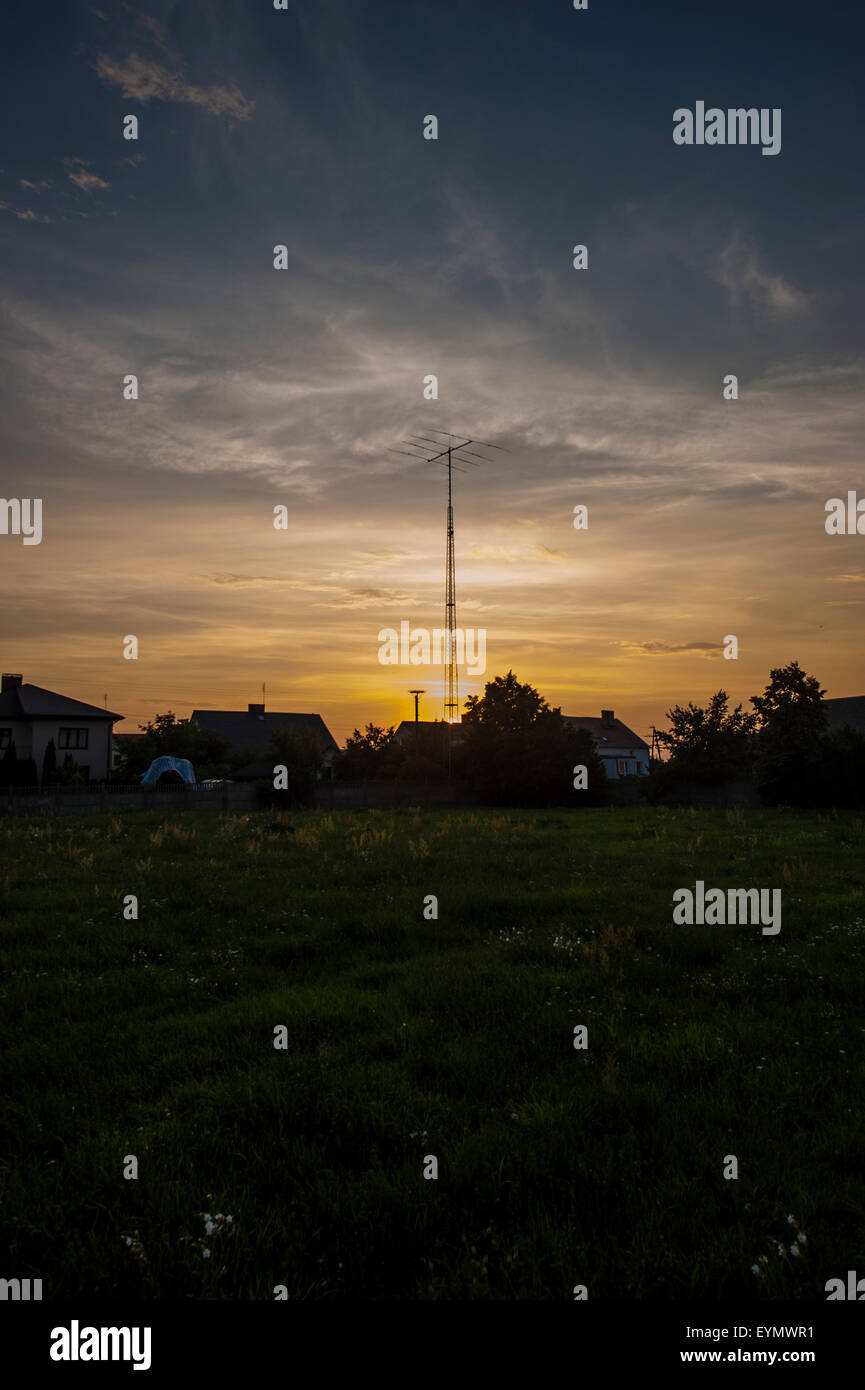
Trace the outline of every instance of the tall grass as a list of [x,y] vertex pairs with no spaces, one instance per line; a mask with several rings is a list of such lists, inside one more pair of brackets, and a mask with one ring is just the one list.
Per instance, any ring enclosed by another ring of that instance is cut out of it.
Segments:
[[[278,1284],[294,1299],[569,1299],[580,1282],[593,1297],[824,1297],[825,1280],[864,1266],[865,1146],[862,1128],[865,833],[853,814],[647,810],[582,812],[391,812],[118,815],[0,823],[0,1038],[5,1074],[0,1165],[0,1236],[5,1276],[42,1277],[45,1297],[269,1299]],[[771,939],[756,926],[673,927],[671,892],[700,878],[712,886],[783,888],[783,930]],[[573,1049],[575,1025],[588,1026],[588,1050]],[[122,917],[128,894],[139,897],[138,921]],[[123,1179],[125,1156],[138,1157],[138,1180]],[[425,1156],[438,1157],[438,1180],[423,1179]],[[739,1179],[724,1180],[725,1156],[738,1157]],[[273,1048],[275,1026],[287,1026],[287,1049]],[[438,920],[424,919],[427,896],[438,897]]]

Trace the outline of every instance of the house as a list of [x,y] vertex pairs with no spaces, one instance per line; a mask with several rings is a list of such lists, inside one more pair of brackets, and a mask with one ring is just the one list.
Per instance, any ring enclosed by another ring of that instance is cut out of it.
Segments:
[[[444,721],[422,720],[403,720],[396,729],[393,735],[393,741],[404,746],[408,740],[413,737],[416,731],[423,730],[443,729]],[[460,742],[464,736],[459,732],[459,724],[451,724],[450,726],[454,731],[452,736],[454,743]]]
[[643,775],[649,772],[650,749],[644,740],[627,727],[621,720],[616,719],[613,710],[602,710],[600,718],[565,716],[565,720],[571,727],[589,732],[595,741],[597,752],[602,761],[608,778],[616,779],[631,775]]
[[24,682],[20,674],[3,673],[0,685],[0,756],[10,744],[14,744],[18,761],[33,758],[40,781],[46,747],[54,739],[57,767],[62,766],[68,754],[79,766],[89,780],[99,781],[108,778],[112,762],[112,727],[124,716]]
[[[249,703],[247,711],[194,710],[190,718],[200,727],[228,739],[232,753],[247,749],[261,749],[261,760],[267,760],[267,746],[272,736],[279,730],[287,730],[294,734],[312,734],[318,739],[322,754],[323,766],[329,773],[338,750],[338,746],[320,716],[316,714],[265,712],[264,704]],[[272,776],[273,760],[269,759]]]
[[865,696],[854,696],[824,700],[823,705],[826,712],[830,731],[840,730],[847,726],[860,733],[865,734]]

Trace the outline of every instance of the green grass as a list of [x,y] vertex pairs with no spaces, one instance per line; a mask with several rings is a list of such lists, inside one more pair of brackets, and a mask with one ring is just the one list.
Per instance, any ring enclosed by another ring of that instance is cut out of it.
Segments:
[[[137,815],[6,821],[0,824],[0,1041],[5,1075],[0,1156],[0,1276],[42,1277],[44,1297],[270,1299],[280,1283],[292,1299],[571,1299],[574,1284],[587,1284],[590,1298],[824,1297],[825,1280],[865,1268],[865,1140],[862,1127],[865,826],[857,814],[642,810],[581,812],[382,812]],[[673,926],[671,893],[702,878],[708,886],[783,888],[782,932],[766,938],[757,926]],[[203,1211],[233,1215],[202,1259]],[[794,1237],[791,1212],[808,1238],[800,1257],[776,1253]],[[139,896],[139,920],[122,919],[123,895]],[[589,1050],[574,1051],[573,1028],[588,1025]],[[439,920],[423,919],[425,895],[438,895]],[[423,1179],[424,1155],[438,1157],[438,1181]],[[738,1156],[739,1180],[723,1179],[726,1154]],[[126,1154],[138,1156],[139,1179],[123,1180]],[[288,1050],[272,1046],[277,1024],[288,1026]]]

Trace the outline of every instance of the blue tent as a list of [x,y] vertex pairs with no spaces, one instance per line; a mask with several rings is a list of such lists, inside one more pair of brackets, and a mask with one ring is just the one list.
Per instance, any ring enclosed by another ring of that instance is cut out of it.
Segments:
[[147,770],[141,777],[141,785],[151,785],[156,784],[163,773],[171,771],[176,772],[186,783],[195,784],[195,772],[189,760],[177,758],[167,755],[163,755],[154,759]]

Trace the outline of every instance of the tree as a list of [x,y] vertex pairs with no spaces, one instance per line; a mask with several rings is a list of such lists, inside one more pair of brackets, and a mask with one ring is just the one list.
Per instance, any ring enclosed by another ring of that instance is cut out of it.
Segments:
[[825,738],[820,794],[815,800],[815,804],[861,810],[865,805],[865,734],[849,727],[832,730]]
[[757,785],[763,800],[770,804],[809,805],[822,804],[826,795],[824,761],[827,753],[826,738],[829,719],[822,699],[825,693],[816,677],[808,676],[795,660],[784,667],[772,669],[763,695],[750,698],[759,722],[755,773]]
[[269,740],[268,750],[275,766],[285,766],[287,787],[278,791],[272,786],[266,790],[264,798],[267,804],[303,804],[310,800],[322,759],[321,746],[317,737],[310,729],[296,733],[287,729],[279,729],[274,731]]
[[401,749],[393,743],[394,727],[385,729],[370,722],[362,734],[356,727],[338,761],[339,777],[350,780],[369,780],[395,775],[402,760]]
[[401,748],[402,761],[398,764],[398,775],[405,781],[411,783],[439,783],[449,780],[449,746],[453,737],[453,729],[459,728],[441,719],[430,723],[418,722],[406,729]]
[[462,721],[465,725],[488,727],[500,733],[525,731],[534,723],[541,713],[549,709],[547,702],[530,684],[520,684],[512,670],[504,677],[498,677],[486,684],[483,696],[469,696],[465,703],[466,712]]
[[143,736],[133,742],[126,755],[123,775],[133,777],[144,773],[156,757],[166,755],[190,760],[199,779],[223,775],[228,769],[229,739],[199,726],[190,719],[179,719],[170,711],[156,717],[145,725],[139,725]]
[[17,778],[17,752],[14,740],[10,740],[4,752],[3,758],[0,764],[0,785],[7,786],[16,786]]
[[56,784],[66,786],[77,786],[86,784],[86,777],[79,763],[72,756],[68,751],[64,756],[63,764],[56,770]]
[[[559,708],[552,708],[533,686],[518,681],[512,670],[505,675],[487,683],[482,696],[470,696],[465,703],[466,712],[460,726],[462,738],[455,748],[457,768],[488,803],[508,805],[598,805],[607,799],[606,775],[591,735],[568,725]],[[586,766],[588,787],[578,792],[574,788],[574,767],[580,765]]]
[[744,712],[741,703],[728,713],[728,697],[726,691],[718,690],[704,708],[691,702],[685,707],[677,705],[665,713],[671,725],[669,732],[658,732],[658,740],[670,753],[669,761],[657,772],[665,786],[688,781],[709,785],[747,775],[752,754],[753,740],[758,721],[758,715]]
[[53,736],[47,743],[44,754],[42,772],[42,787],[45,788],[55,784],[57,780],[57,769],[56,748]]

